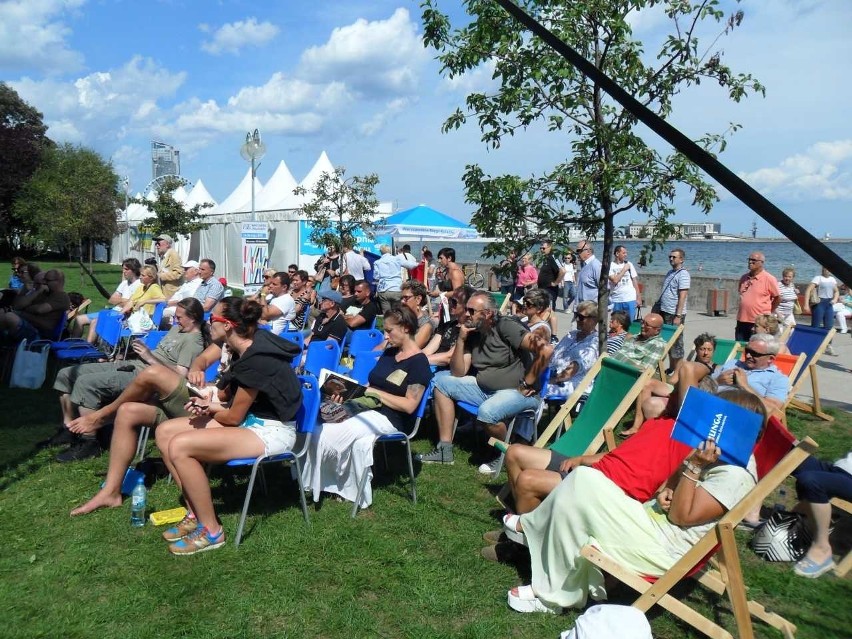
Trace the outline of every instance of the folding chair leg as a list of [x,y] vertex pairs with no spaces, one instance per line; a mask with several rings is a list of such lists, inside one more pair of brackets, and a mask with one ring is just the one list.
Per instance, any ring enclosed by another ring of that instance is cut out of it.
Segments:
[[[507,428],[507,433],[504,442],[508,447],[513,431],[516,422],[517,416],[514,416],[510,422]],[[499,458],[498,464],[495,472],[493,478],[499,477],[501,471],[504,463],[505,457],[505,453],[501,452]]]
[[411,484],[411,497],[413,504],[417,504],[416,482],[413,465],[413,460],[410,446],[410,442],[406,437],[405,444],[405,449],[408,465]]
[[354,501],[353,508],[351,514],[351,518],[355,518],[359,509],[359,505],[368,479],[369,473],[369,468],[365,468],[364,472],[359,480],[358,485],[358,491],[356,497]]
[[754,639],[754,633],[744,584],[742,580],[738,551],[732,524],[719,524],[721,551],[719,558],[722,565],[722,574],[726,576],[728,596],[732,607],[740,639]]
[[238,548],[240,544],[246,518],[258,469],[260,465],[259,463],[255,463],[252,467],[252,469],[244,503],[239,522],[238,529],[235,541],[235,547]]
[[151,430],[150,427],[142,426],[139,433],[136,452],[134,457],[134,461],[142,461],[144,456]]
[[301,467],[298,456],[294,461],[298,486],[300,501],[304,519],[307,524],[310,524],[308,509],[305,493],[304,483],[302,482]]

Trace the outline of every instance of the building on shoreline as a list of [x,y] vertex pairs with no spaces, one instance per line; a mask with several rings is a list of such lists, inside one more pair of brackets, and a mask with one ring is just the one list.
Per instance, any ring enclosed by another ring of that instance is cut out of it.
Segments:
[[[689,222],[672,224],[675,228],[675,232],[666,239],[714,239],[722,235],[721,227],[721,223],[701,221],[702,222]],[[640,239],[653,236],[655,228],[655,224],[651,223],[644,223],[632,222],[626,226],[620,228],[625,239]]]

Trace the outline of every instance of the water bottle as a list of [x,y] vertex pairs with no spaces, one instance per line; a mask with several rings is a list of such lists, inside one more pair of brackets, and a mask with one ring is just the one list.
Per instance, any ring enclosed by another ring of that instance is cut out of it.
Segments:
[[139,477],[135,486],[131,494],[131,515],[130,520],[131,526],[138,527],[144,526],[145,522],[145,514],[147,502],[147,491],[144,482],[144,477]]

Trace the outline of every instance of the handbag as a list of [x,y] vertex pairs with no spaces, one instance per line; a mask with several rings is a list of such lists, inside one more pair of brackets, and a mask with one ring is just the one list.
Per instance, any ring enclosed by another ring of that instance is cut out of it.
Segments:
[[146,333],[152,330],[154,326],[152,319],[145,310],[140,308],[130,315],[127,321],[128,328],[130,329],[131,333]]
[[27,340],[23,340],[18,345],[10,377],[9,387],[35,389],[40,388],[45,381],[50,344],[46,343],[39,343],[27,347]]
[[820,298],[817,291],[816,286],[810,291],[809,302],[810,306],[817,306],[820,302]]

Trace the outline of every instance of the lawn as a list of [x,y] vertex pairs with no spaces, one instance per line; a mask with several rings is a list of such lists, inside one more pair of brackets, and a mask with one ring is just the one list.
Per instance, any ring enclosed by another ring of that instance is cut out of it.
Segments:
[[[158,530],[149,525],[137,530],[129,526],[129,505],[73,519],[67,513],[95,492],[106,468],[107,457],[71,464],[55,463],[55,450],[39,450],[35,444],[51,434],[61,418],[54,391],[0,390],[0,532],[4,541],[0,564],[0,599],[3,603],[3,637],[178,637],[221,638],[267,636],[308,637],[554,637],[571,626],[576,613],[560,616],[514,614],[506,605],[506,590],[522,580],[514,568],[480,559],[481,534],[498,526],[494,487],[480,479],[463,450],[452,467],[424,467],[418,474],[418,505],[410,503],[400,452],[390,449],[392,472],[374,480],[374,505],[351,521],[349,505],[328,500],[310,510],[310,527],[302,519],[295,486],[286,471],[274,469],[269,473],[270,495],[258,494],[251,508],[243,544],[192,557],[170,557]],[[745,578],[752,595],[799,626],[798,638],[848,637],[852,622],[852,581],[827,576],[813,582],[794,576],[789,565],[762,563],[745,546],[746,535],[740,535]],[[792,414],[791,427],[798,435],[809,434],[822,445],[821,455],[832,460],[852,448],[852,415],[839,412],[833,425]],[[235,533],[246,480],[213,469],[214,498],[227,533]],[[668,615],[655,612],[650,616],[655,638],[700,637]],[[715,613],[725,627],[735,628],[726,602],[697,590],[689,601]],[[150,508],[157,510],[177,506],[178,494],[174,484],[159,480],[149,493]],[[107,289],[117,282],[115,267],[97,267]],[[759,637],[782,636],[758,622],[754,626]],[[613,591],[611,602],[629,603],[629,590]],[[431,447],[427,438],[414,442],[420,452]]]

